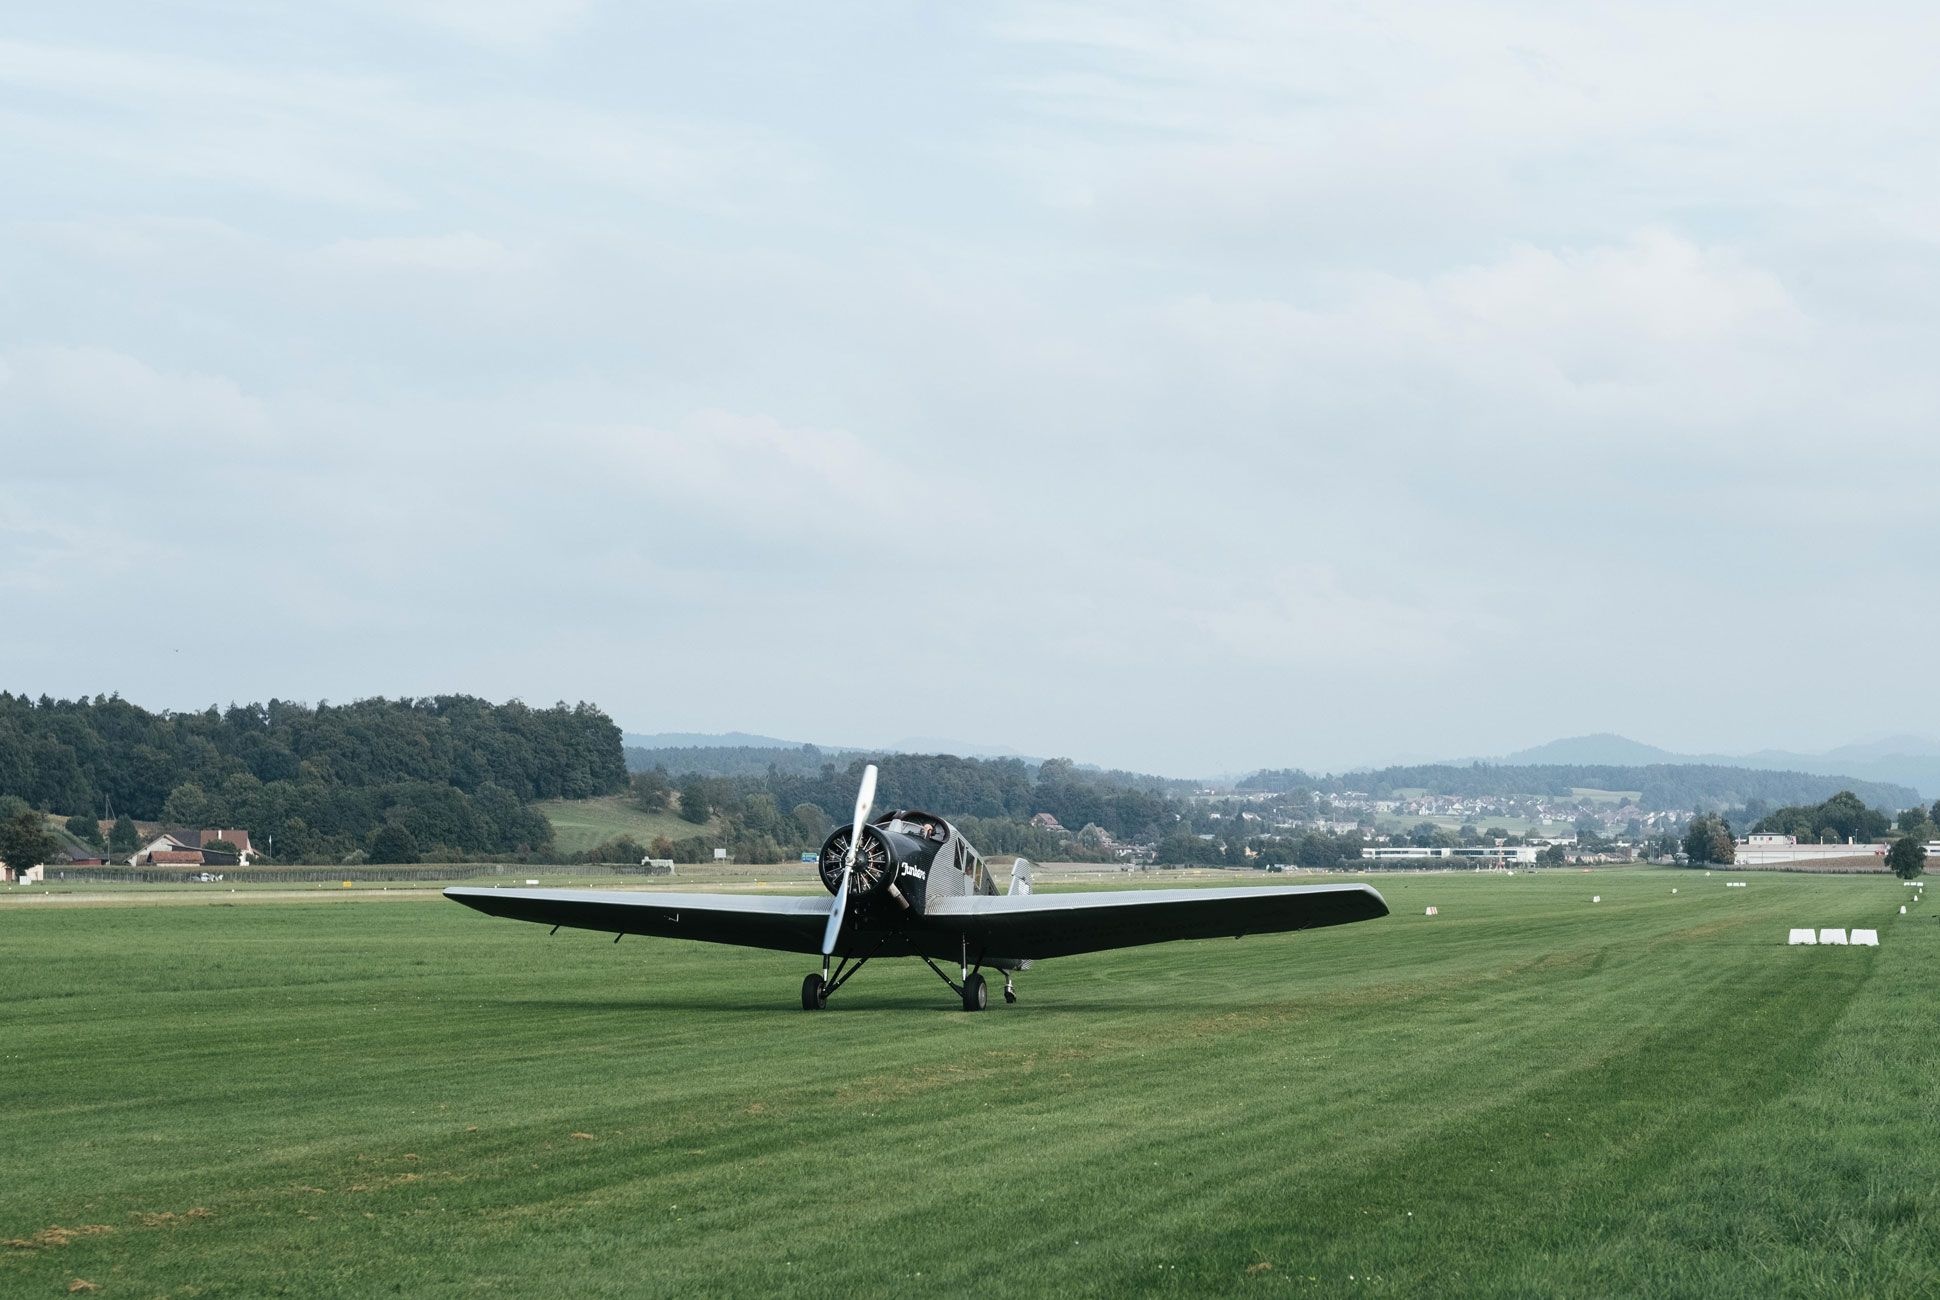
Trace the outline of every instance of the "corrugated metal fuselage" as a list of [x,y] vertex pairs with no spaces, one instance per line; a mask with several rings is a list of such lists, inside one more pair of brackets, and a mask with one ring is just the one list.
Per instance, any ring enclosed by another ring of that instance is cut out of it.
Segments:
[[[896,810],[874,819],[863,831],[867,842],[857,858],[864,866],[852,882],[848,921],[843,927],[837,955],[847,957],[923,956],[1008,969],[1022,969],[1028,962],[966,949],[963,936],[952,927],[926,917],[932,903],[942,899],[999,893],[986,863],[976,849],[945,818],[916,810]],[[850,831],[839,827],[824,844],[818,866],[824,885],[833,893],[838,887]]]

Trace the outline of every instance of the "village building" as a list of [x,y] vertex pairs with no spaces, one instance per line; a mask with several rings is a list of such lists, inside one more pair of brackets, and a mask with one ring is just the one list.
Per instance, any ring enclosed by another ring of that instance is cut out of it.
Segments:
[[181,830],[159,834],[137,850],[128,860],[129,866],[160,866],[249,865],[250,859],[258,852],[252,845],[247,831],[236,829],[206,829],[201,831]]

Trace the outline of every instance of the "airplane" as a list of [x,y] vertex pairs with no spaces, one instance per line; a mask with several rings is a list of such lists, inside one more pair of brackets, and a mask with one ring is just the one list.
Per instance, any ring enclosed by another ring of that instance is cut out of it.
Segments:
[[[872,763],[863,773],[851,823],[832,832],[818,854],[817,874],[834,899],[826,906],[813,897],[755,897],[697,893],[447,887],[444,896],[489,915],[605,933],[663,936],[821,955],[821,970],[805,977],[800,995],[803,1010],[820,1010],[870,959],[918,956],[958,995],[965,1011],[983,1011],[989,1001],[984,968],[1003,973],[1005,1001],[1017,1001],[1012,976],[1040,959],[1177,940],[1288,932],[1374,919],[1389,914],[1381,893],[1366,884],[1033,893],[1030,863],[1020,857],[1001,896],[982,857],[947,819],[927,812],[898,808],[870,821],[879,771]],[[960,978],[952,980],[938,960],[956,963]]]

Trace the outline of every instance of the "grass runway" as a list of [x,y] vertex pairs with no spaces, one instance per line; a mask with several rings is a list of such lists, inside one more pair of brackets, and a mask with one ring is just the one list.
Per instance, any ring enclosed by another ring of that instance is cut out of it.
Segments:
[[[1019,977],[1020,1004],[969,1016],[919,962],[872,964],[819,1015],[797,1009],[805,957],[563,932],[486,918],[446,902],[0,908],[7,986],[0,1008],[0,1296],[56,1296],[83,1279],[105,1296],[854,1295],[1932,1295],[1940,1290],[1940,1052],[1932,1003],[1940,921],[1893,878],[1754,875],[1744,890],[1697,871],[1618,869],[1589,874],[1380,876],[1394,917],[1309,935],[1172,945],[1053,961]],[[1880,949],[1788,949],[1787,927],[1877,925]]]

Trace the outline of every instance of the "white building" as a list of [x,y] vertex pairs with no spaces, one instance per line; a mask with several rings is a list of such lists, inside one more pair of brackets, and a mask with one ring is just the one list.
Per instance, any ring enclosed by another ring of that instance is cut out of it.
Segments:
[[1361,852],[1361,858],[1375,860],[1450,859],[1473,861],[1535,863],[1540,849],[1533,845],[1512,846],[1416,847],[1412,846],[1364,847]]

